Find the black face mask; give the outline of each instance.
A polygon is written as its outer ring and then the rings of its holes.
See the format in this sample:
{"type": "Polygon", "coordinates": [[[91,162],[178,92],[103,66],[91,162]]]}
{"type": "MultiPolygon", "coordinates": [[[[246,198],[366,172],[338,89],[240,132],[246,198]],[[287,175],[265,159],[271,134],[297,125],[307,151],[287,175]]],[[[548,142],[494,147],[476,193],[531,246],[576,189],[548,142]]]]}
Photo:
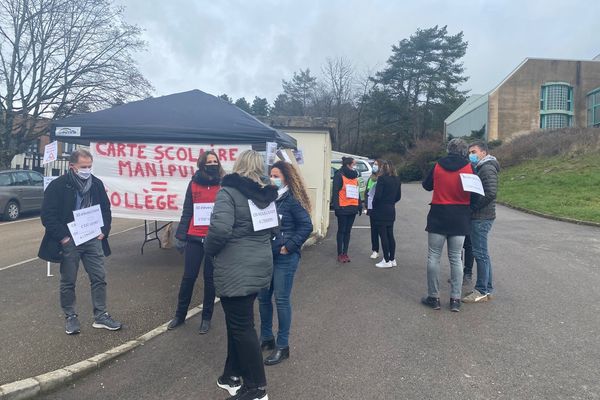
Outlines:
{"type": "Polygon", "coordinates": [[[207,174],[211,175],[212,176],[217,176],[219,173],[219,165],[205,165],[204,168],[207,174]]]}

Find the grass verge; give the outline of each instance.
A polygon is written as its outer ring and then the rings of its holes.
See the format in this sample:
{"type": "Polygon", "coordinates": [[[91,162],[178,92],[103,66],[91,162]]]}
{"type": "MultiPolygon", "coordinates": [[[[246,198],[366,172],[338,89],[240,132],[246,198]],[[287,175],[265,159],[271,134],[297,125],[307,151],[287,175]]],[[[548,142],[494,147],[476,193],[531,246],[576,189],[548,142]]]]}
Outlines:
{"type": "Polygon", "coordinates": [[[600,222],[600,154],[588,154],[577,157],[560,156],[549,158],[532,160],[507,169],[501,172],[498,199],[509,204],[555,216],[571,218],[585,221],[600,222]]]}

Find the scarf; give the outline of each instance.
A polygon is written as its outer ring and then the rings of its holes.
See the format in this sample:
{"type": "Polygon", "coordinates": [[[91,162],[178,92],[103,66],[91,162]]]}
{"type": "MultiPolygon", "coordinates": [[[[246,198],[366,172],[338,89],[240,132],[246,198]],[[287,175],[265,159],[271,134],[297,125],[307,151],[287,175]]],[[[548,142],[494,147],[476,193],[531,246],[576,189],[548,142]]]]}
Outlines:
{"type": "Polygon", "coordinates": [[[91,176],[86,180],[79,178],[73,169],[69,169],[68,173],[70,182],[76,190],[82,199],[80,205],[76,205],[76,209],[81,209],[86,208],[92,206],[91,190],[92,184],[92,178],[91,176]]]}

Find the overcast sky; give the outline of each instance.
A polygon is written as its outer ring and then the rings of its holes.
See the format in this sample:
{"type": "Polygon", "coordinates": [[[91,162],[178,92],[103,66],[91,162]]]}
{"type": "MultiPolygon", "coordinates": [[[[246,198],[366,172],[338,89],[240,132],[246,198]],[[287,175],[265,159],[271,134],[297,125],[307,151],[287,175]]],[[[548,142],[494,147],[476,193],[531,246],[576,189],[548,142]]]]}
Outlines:
{"type": "Polygon", "coordinates": [[[147,52],[136,56],[141,70],[155,87],[157,96],[195,89],[217,95],[226,93],[235,99],[244,96],[250,103],[256,94],[271,101],[282,91],[281,79],[290,79],[294,71],[309,67],[317,76],[327,57],[347,57],[359,73],[382,69],[391,53],[391,46],[419,29],[446,24],[451,35],[462,30],[469,44],[464,62],[469,79],[463,88],[475,93],[483,93],[494,87],[526,57],[590,59],[600,53],[600,0],[379,0],[361,1],[355,0],[291,1],[259,0],[115,0],[126,7],[125,20],[145,29],[144,36],[149,45],[147,52]]]}

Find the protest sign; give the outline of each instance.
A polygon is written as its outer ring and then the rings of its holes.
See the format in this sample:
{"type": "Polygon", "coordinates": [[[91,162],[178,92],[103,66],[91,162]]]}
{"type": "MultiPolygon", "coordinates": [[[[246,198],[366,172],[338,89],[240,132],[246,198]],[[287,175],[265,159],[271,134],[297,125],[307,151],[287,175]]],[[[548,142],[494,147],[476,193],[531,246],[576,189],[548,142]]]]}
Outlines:
{"type": "Polygon", "coordinates": [[[94,160],[94,174],[103,180],[112,208],[113,217],[165,221],[179,221],[188,184],[196,171],[197,158],[206,151],[212,150],[217,154],[224,169],[230,172],[239,154],[246,150],[252,149],[250,145],[234,145],[139,143],[92,142],[90,147],[94,160]]]}
{"type": "Polygon", "coordinates": [[[261,209],[254,204],[252,200],[248,200],[249,205],[251,214],[254,231],[258,231],[275,227],[279,224],[278,216],[275,202],[270,203],[268,207],[261,209]]]}
{"type": "Polygon", "coordinates": [[[301,149],[297,149],[299,150],[294,151],[294,155],[297,163],[299,165],[303,165],[304,163],[303,150],[301,149]]]}
{"type": "Polygon", "coordinates": [[[266,145],[266,155],[267,165],[272,165],[275,163],[275,159],[277,154],[277,143],[275,142],[267,142],[266,145]]]}
{"type": "Polygon", "coordinates": [[[58,152],[58,143],[59,142],[55,141],[54,142],[47,144],[45,147],[42,164],[47,164],[56,160],[57,160],[58,152]]]}
{"type": "Polygon", "coordinates": [[[357,185],[346,185],[346,197],[350,199],[359,199],[359,189],[357,185]]]}
{"type": "Polygon", "coordinates": [[[463,188],[464,191],[474,192],[483,196],[485,195],[481,180],[476,174],[461,173],[460,175],[463,188]]]}
{"type": "Polygon", "coordinates": [[[214,203],[194,203],[193,225],[198,226],[206,226],[210,225],[210,220],[214,207],[214,203]]]}
{"type": "Polygon", "coordinates": [[[73,211],[74,221],[68,224],[67,225],[76,246],[98,237],[102,233],[100,228],[104,226],[101,210],[99,204],[82,209],[73,211]]]}

